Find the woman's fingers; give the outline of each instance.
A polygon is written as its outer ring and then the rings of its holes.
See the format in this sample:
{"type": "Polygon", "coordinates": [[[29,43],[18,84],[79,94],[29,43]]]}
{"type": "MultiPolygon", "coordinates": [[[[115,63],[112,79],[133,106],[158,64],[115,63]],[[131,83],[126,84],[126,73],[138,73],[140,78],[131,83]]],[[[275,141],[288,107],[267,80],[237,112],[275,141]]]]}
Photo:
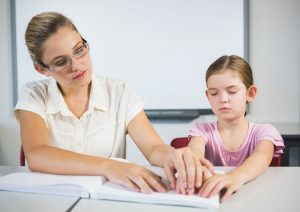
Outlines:
{"type": "Polygon", "coordinates": [[[166,188],[162,181],[160,176],[157,175],[145,168],[141,166],[130,163],[116,162],[112,162],[111,165],[110,170],[106,176],[109,180],[113,182],[124,186],[134,191],[139,191],[145,193],[152,193],[153,191],[164,192],[166,191],[166,188]]]}
{"type": "Polygon", "coordinates": [[[175,176],[174,172],[170,174],[173,174],[174,175],[172,176],[168,176],[168,180],[172,181],[170,182],[172,183],[173,176],[174,176],[176,180],[176,192],[182,194],[186,194],[187,182],[186,170],[185,163],[183,157],[183,149],[174,149],[169,156],[169,160],[167,164],[165,166],[165,170],[167,171],[171,169],[177,172],[177,176],[175,176]]]}
{"type": "Polygon", "coordinates": [[[176,185],[177,181],[175,175],[175,169],[170,167],[166,167],[164,168],[166,175],[166,176],[170,183],[171,189],[174,189],[178,187],[176,185]]]}
{"type": "Polygon", "coordinates": [[[148,170],[144,168],[143,168],[137,173],[135,172],[129,176],[130,180],[139,188],[142,193],[151,193],[156,191],[159,192],[165,192],[166,190],[166,188],[162,181],[161,177],[148,170]]]}
{"type": "Polygon", "coordinates": [[[215,174],[214,168],[211,162],[208,160],[204,158],[203,158],[201,159],[200,160],[201,164],[205,166],[209,170],[211,174],[215,174]]]}
{"type": "Polygon", "coordinates": [[[192,152],[190,148],[186,147],[186,148],[177,149],[172,152],[168,162],[165,166],[165,171],[168,178],[171,183],[171,187],[176,186],[177,193],[184,194],[192,194],[201,187],[204,178],[202,177],[208,175],[204,173],[203,169],[207,166],[207,173],[212,172],[213,174],[214,170],[212,164],[207,160],[203,158],[200,158],[192,152]],[[177,181],[174,174],[177,171],[177,181]]]}
{"type": "Polygon", "coordinates": [[[140,191],[140,188],[134,184],[131,180],[127,179],[125,180],[121,183],[121,184],[129,189],[133,191],[138,192],[140,191]]]}
{"type": "Polygon", "coordinates": [[[195,187],[197,189],[199,189],[201,187],[203,180],[203,172],[204,174],[203,170],[204,171],[202,166],[200,162],[198,162],[200,161],[196,159],[195,162],[196,172],[195,187]]]}
{"type": "Polygon", "coordinates": [[[185,165],[182,159],[180,160],[178,160],[177,165],[177,171],[178,177],[177,175],[177,180],[179,184],[179,188],[180,194],[186,194],[187,184],[186,172],[185,165]]]}
{"type": "Polygon", "coordinates": [[[166,187],[162,181],[162,178],[159,176],[152,173],[151,172],[151,176],[148,176],[144,178],[147,184],[151,187],[153,191],[162,192],[166,192],[167,188],[166,187]]]}
{"type": "Polygon", "coordinates": [[[197,169],[195,162],[195,160],[190,150],[188,148],[183,154],[183,158],[186,169],[187,189],[186,187],[186,190],[187,194],[193,194],[195,189],[195,181],[197,169]]]}

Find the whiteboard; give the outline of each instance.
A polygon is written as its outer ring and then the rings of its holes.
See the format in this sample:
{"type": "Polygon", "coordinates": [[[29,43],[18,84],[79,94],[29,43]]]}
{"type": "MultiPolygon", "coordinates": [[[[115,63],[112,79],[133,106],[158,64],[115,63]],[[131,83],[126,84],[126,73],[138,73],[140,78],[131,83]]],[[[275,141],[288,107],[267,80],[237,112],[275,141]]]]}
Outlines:
{"type": "Polygon", "coordinates": [[[171,110],[210,109],[209,104],[204,93],[206,88],[205,79],[205,73],[209,65],[220,56],[234,54],[243,57],[247,56],[247,42],[245,12],[245,0],[239,0],[103,0],[49,0],[45,1],[37,0],[14,0],[15,13],[16,61],[17,91],[25,82],[44,78],[34,70],[29,54],[25,45],[24,36],[27,25],[32,17],[40,12],[51,11],[61,12],[72,20],[81,34],[89,43],[91,47],[91,55],[95,74],[128,81],[145,101],[145,110],[171,110]]]}

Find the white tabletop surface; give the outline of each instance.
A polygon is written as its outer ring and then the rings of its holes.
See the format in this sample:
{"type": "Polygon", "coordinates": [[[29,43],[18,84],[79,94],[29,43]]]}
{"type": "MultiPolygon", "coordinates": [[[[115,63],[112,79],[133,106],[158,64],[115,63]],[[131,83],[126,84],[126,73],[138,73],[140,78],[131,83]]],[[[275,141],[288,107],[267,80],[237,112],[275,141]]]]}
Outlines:
{"type": "Polygon", "coordinates": [[[243,186],[242,189],[235,194],[229,199],[220,205],[220,208],[216,210],[210,210],[197,208],[169,206],[161,205],[139,204],[134,203],[100,200],[93,200],[81,199],[72,211],[76,212],[83,211],[90,211],[88,212],[100,211],[115,212],[120,211],[122,212],[127,211],[131,212],[135,211],[148,212],[161,212],[170,211],[175,212],[184,211],[188,212],[198,211],[242,212],[262,212],[266,211],[279,212],[285,211],[292,212],[300,211],[300,200],[299,196],[300,186],[300,167],[269,167],[267,171],[261,176],[255,180],[243,186]]]}
{"type": "MultiPolygon", "coordinates": [[[[263,175],[249,183],[245,185],[235,194],[226,201],[220,205],[219,209],[215,210],[211,210],[196,208],[145,204],[113,201],[82,199],[76,204],[72,211],[78,212],[81,211],[87,211],[91,212],[96,211],[114,212],[119,211],[123,212],[127,211],[131,212],[135,211],[148,212],[161,212],[170,211],[174,212],[185,211],[189,212],[198,211],[242,212],[257,212],[265,211],[280,212],[284,211],[293,212],[300,211],[300,200],[299,196],[300,186],[300,167],[269,167],[263,175]]],[[[77,198],[70,197],[34,194],[0,191],[0,211],[55,211],[65,211],[71,207],[76,202],[77,198]]],[[[0,166],[0,173],[4,174],[19,170],[23,168],[16,168],[0,166]]]]}
{"type": "MultiPolygon", "coordinates": [[[[76,197],[59,196],[40,194],[36,194],[16,192],[0,191],[0,211],[6,212],[57,212],[66,211],[80,198],[76,197]]],[[[21,171],[26,171],[26,168],[22,167],[17,167],[0,166],[0,176],[14,172],[21,171]]]]}
{"type": "Polygon", "coordinates": [[[0,191],[0,211],[15,212],[13,211],[20,212],[59,212],[66,211],[75,203],[78,198],[76,197],[57,196],[49,195],[35,194],[15,192],[0,191]]]}

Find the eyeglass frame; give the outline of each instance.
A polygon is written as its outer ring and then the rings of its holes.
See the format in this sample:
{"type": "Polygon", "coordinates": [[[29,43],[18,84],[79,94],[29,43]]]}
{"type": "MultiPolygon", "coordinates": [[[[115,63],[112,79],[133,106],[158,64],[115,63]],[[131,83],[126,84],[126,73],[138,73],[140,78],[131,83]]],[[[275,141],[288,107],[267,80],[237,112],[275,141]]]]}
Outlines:
{"type": "Polygon", "coordinates": [[[53,67],[54,66],[56,66],[52,64],[48,65],[47,65],[42,62],[39,62],[40,65],[45,68],[49,70],[47,71],[54,72],[58,72],[63,70],[70,66],[72,63],[72,57],[76,59],[77,60],[81,59],[82,58],[90,51],[90,47],[87,41],[83,38],[81,38],[83,43],[82,42],[82,46],[86,46],[87,50],[87,52],[79,57],[77,57],[75,56],[76,52],[73,52],[71,57],[69,56],[63,56],[65,57],[69,60],[69,64],[62,68],[58,70],[54,70],[53,67]]]}

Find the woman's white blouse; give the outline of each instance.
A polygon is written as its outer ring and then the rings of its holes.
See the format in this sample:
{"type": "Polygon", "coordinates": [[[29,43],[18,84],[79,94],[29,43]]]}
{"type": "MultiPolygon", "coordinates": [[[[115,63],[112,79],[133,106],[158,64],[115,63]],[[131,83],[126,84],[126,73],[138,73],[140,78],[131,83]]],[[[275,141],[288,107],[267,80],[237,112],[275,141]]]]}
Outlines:
{"type": "Polygon", "coordinates": [[[38,81],[28,83],[23,87],[17,104],[14,109],[14,113],[17,120],[19,110],[23,110],[30,111],[39,115],[45,122],[49,130],[50,141],[53,146],[72,151],[85,154],[104,157],[125,157],[125,139],[128,125],[135,116],[143,110],[143,101],[127,83],[121,81],[98,77],[93,77],[88,110],[78,119],[68,108],[54,78],[38,81]]]}

